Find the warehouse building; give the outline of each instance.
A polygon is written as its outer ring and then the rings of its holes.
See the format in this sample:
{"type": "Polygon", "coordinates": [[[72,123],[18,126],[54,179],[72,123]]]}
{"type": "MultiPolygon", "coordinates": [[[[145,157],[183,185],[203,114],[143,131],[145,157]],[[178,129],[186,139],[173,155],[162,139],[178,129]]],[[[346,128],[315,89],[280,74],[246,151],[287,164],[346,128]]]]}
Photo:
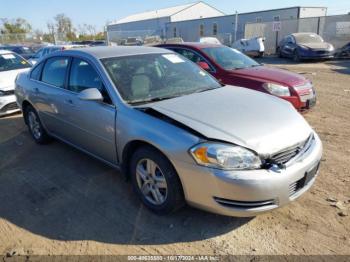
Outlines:
{"type": "Polygon", "coordinates": [[[171,21],[166,24],[166,38],[180,37],[187,41],[198,41],[199,38],[203,36],[213,36],[217,37],[222,41],[226,43],[230,43],[236,39],[244,38],[245,26],[248,23],[259,23],[277,21],[314,17],[327,16],[327,8],[323,7],[290,7],[288,8],[276,9],[245,13],[214,17],[181,21],[171,21]],[[237,28],[235,23],[237,20],[237,28]]]}
{"type": "Polygon", "coordinates": [[[192,19],[199,19],[211,17],[219,17],[224,15],[224,13],[209,5],[203,2],[198,2],[189,4],[151,11],[128,16],[113,23],[108,26],[107,29],[110,38],[121,36],[121,37],[130,36],[139,36],[141,37],[145,35],[158,35],[162,37],[166,36],[166,24],[175,22],[186,21],[192,19]]]}

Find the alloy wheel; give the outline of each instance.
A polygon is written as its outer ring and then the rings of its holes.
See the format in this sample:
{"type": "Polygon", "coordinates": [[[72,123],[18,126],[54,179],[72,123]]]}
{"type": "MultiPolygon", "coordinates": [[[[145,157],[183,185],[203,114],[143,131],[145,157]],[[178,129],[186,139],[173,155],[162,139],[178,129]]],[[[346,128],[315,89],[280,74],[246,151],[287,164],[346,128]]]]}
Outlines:
{"type": "Polygon", "coordinates": [[[28,121],[30,129],[35,139],[40,139],[42,134],[41,129],[40,123],[37,116],[36,115],[33,111],[30,111],[28,114],[28,121]]]}
{"type": "Polygon", "coordinates": [[[158,165],[153,161],[149,159],[143,159],[138,162],[136,169],[136,177],[138,186],[140,190],[143,195],[151,204],[158,205],[162,205],[166,200],[168,191],[167,184],[165,177],[162,171],[158,165]]]}

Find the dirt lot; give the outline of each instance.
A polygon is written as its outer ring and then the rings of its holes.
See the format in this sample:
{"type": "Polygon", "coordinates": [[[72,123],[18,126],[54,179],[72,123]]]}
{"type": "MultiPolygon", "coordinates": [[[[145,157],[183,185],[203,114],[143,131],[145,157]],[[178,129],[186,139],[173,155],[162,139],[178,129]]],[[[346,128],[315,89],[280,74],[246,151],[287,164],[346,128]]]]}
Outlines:
{"type": "Polygon", "coordinates": [[[324,154],[320,174],[314,187],[297,201],[281,209],[250,219],[224,217],[207,213],[188,207],[173,215],[160,217],[153,214],[144,208],[133,194],[130,186],[116,171],[60,142],[54,142],[47,146],[37,146],[30,138],[20,115],[0,119],[0,254],[14,251],[18,254],[150,254],[333,254],[350,254],[350,72],[350,61],[318,63],[292,64],[283,60],[267,58],[262,61],[267,64],[305,74],[313,80],[318,93],[318,102],[316,108],[304,116],[319,134],[324,144],[324,154]]]}

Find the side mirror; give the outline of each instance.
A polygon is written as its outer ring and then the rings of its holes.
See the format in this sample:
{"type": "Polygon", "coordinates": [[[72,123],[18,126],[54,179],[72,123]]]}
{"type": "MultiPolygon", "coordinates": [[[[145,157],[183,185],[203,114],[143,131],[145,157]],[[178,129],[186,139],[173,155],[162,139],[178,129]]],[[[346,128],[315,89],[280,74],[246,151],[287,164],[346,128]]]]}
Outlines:
{"type": "Polygon", "coordinates": [[[82,91],[78,94],[78,98],[81,100],[88,101],[96,101],[100,102],[103,101],[103,97],[99,90],[96,88],[89,88],[82,91]]]}
{"type": "Polygon", "coordinates": [[[207,71],[210,71],[210,67],[209,67],[208,63],[204,62],[198,62],[197,65],[198,65],[203,69],[207,71]]]}

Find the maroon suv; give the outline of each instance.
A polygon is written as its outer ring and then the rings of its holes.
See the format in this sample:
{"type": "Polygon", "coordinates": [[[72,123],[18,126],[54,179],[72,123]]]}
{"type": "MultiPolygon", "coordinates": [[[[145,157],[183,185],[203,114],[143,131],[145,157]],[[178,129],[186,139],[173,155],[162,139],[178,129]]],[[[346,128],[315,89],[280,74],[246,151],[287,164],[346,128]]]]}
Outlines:
{"type": "Polygon", "coordinates": [[[223,84],[239,86],[248,88],[267,93],[280,97],[292,103],[297,110],[302,111],[309,109],[315,105],[316,101],[316,95],[311,81],[301,75],[284,70],[268,67],[258,63],[240,52],[227,46],[201,43],[182,43],[180,44],[166,44],[158,45],[158,47],[166,48],[174,51],[180,54],[194,62],[209,72],[223,84]]]}

